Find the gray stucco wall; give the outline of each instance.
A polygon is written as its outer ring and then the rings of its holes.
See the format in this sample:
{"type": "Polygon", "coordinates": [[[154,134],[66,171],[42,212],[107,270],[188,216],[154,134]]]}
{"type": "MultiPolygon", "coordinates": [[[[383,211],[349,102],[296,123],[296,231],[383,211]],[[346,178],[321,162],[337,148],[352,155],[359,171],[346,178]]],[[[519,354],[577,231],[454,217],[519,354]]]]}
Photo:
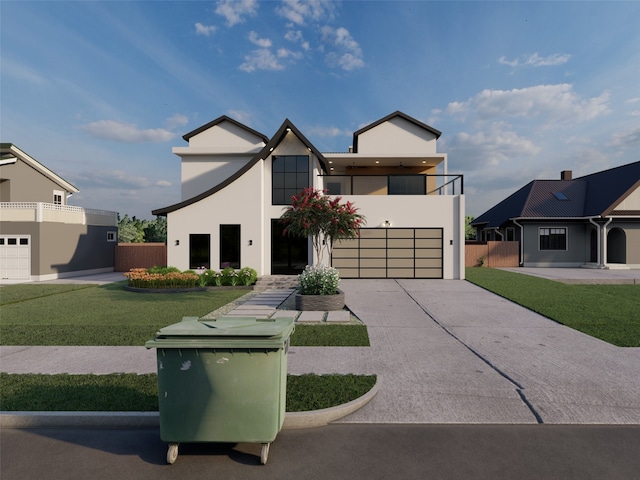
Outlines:
{"type": "MultiPolygon", "coordinates": [[[[54,199],[53,194],[54,190],[64,191],[59,185],[46,177],[24,162],[19,159],[16,163],[7,165],[0,167],[0,179],[4,180],[0,184],[0,197],[2,202],[36,202],[53,203],[54,199]]],[[[63,192],[63,204],[66,204],[66,192],[63,192]]]]}
{"type": "Polygon", "coordinates": [[[589,261],[589,244],[588,227],[583,224],[557,223],[545,222],[543,223],[529,223],[524,225],[524,266],[579,266],[589,261]],[[567,228],[567,250],[539,250],[539,228],[561,228],[567,228]]]}
{"type": "Polygon", "coordinates": [[[6,235],[17,234],[31,236],[31,275],[37,276],[115,267],[115,250],[117,242],[107,242],[107,232],[114,231],[117,239],[117,227],[109,226],[75,225],[47,222],[38,223],[22,222],[1,222],[0,227],[1,232],[6,235]]]}

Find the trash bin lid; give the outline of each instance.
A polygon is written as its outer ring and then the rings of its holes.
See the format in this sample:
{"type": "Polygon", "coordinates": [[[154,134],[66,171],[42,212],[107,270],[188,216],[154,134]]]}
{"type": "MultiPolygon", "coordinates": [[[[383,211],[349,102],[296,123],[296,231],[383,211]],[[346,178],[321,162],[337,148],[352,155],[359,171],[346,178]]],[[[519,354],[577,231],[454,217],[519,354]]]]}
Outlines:
{"type": "Polygon", "coordinates": [[[282,347],[294,330],[294,318],[259,319],[252,317],[223,317],[203,320],[197,317],[184,317],[181,322],[170,325],[159,330],[155,339],[146,343],[147,348],[168,346],[173,347],[188,347],[196,344],[215,347],[250,348],[265,348],[282,347]]]}

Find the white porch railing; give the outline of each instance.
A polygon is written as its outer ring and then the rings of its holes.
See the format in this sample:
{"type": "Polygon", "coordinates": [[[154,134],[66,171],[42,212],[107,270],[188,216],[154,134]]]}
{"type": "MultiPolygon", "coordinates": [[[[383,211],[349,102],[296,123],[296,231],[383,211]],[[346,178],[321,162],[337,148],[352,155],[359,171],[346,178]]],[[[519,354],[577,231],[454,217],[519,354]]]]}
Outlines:
{"type": "Polygon", "coordinates": [[[92,209],[86,209],[81,207],[38,202],[0,202],[0,221],[7,222],[48,222],[72,224],[94,225],[107,226],[117,226],[117,212],[92,209]]]}

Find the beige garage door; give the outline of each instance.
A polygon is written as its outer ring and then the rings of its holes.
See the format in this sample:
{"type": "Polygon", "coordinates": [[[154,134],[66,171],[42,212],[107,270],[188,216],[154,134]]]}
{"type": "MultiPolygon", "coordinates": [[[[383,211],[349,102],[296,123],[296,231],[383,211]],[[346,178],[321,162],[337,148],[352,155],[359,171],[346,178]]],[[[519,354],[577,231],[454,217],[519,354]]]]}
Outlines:
{"type": "Polygon", "coordinates": [[[27,235],[23,236],[7,235],[5,236],[0,236],[0,278],[7,280],[30,280],[30,236],[27,235]]]}
{"type": "Polygon", "coordinates": [[[443,233],[442,228],[368,228],[360,230],[360,237],[356,239],[338,241],[333,247],[332,266],[339,270],[341,278],[432,278],[439,279],[443,278],[443,233]]]}

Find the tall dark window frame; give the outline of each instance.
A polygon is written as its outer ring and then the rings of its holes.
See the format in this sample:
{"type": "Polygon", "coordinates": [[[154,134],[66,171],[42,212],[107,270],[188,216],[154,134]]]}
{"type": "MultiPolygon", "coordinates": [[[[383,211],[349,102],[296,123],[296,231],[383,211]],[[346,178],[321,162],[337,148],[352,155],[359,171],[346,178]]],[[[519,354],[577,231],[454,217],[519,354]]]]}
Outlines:
{"type": "Polygon", "coordinates": [[[220,224],[220,239],[219,248],[220,270],[229,267],[236,269],[240,269],[241,261],[241,225],[237,224],[220,224]]]}
{"type": "Polygon", "coordinates": [[[210,234],[189,234],[189,269],[196,269],[203,268],[210,269],[211,250],[210,234]]]}
{"type": "Polygon", "coordinates": [[[558,227],[556,228],[539,228],[539,250],[551,250],[560,251],[567,250],[567,227],[558,227]]]}
{"type": "Polygon", "coordinates": [[[310,187],[310,178],[309,155],[274,155],[272,158],[272,205],[291,205],[291,197],[306,188],[310,187]]]}

